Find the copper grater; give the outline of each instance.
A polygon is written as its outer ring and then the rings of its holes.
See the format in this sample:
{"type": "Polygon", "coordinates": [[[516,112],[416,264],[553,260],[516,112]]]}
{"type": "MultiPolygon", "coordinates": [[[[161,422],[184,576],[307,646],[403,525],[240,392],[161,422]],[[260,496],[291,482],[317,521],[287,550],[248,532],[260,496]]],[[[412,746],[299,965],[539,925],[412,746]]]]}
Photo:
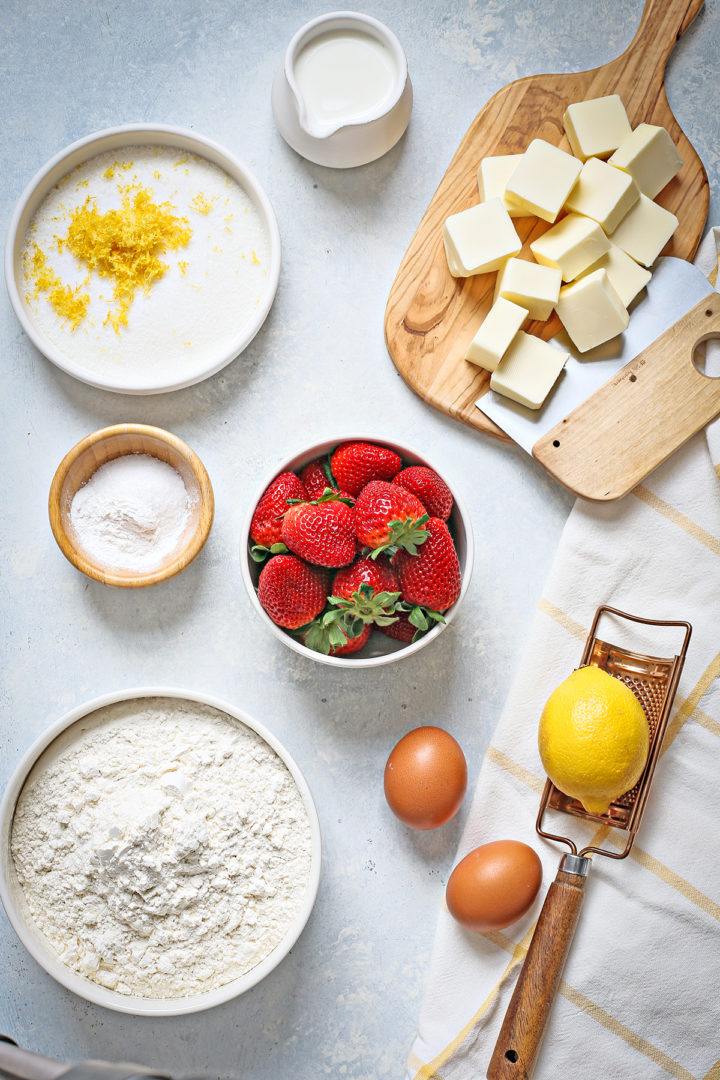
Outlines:
{"type": "Polygon", "coordinates": [[[579,802],[562,793],[547,779],[541,800],[535,828],[540,836],[568,845],[570,852],[562,857],[556,879],[550,886],[496,1044],[487,1073],[488,1080],[525,1080],[532,1075],[549,1015],[560,981],[579,916],[592,854],[623,860],[629,853],[641,820],[666,729],[692,631],[690,623],[645,619],[603,605],[597,609],[579,666],[596,666],[619,678],[632,690],[643,706],[650,730],[650,746],[646,767],[636,786],[612,803],[604,814],[591,814],[579,802]],[[604,613],[647,626],[675,627],[685,630],[680,654],[670,658],[647,656],[610,644],[596,637],[598,624],[604,613]],[[614,851],[592,845],[579,849],[571,838],[546,831],[543,827],[543,818],[547,807],[565,814],[626,832],[626,842],[623,851],[614,851]]]}

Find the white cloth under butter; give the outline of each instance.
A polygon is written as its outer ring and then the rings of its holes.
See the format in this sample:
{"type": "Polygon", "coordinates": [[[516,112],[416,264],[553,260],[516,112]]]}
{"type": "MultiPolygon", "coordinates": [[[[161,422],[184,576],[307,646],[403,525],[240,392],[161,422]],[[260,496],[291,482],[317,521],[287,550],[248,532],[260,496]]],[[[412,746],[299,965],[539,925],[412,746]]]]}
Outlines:
{"type": "MultiPolygon", "coordinates": [[[[595,610],[602,602],[645,617],[690,620],[693,633],[665,744],[633,851],[625,861],[594,857],[580,921],[534,1075],[537,1080],[568,1076],[576,1080],[659,1080],[668,1076],[691,1080],[720,1080],[720,419],[699,434],[620,503],[592,504],[578,499],[570,515],[534,623],[529,644],[484,761],[455,862],[479,844],[509,837],[531,843],[543,861],[543,885],[529,915],[503,932],[482,936],[463,930],[442,907],[418,1033],[410,1053],[407,1076],[413,1080],[478,1080],[484,1076],[542,902],[565,848],[541,840],[533,831],[544,777],[536,745],[537,719],[549,693],[578,664],[595,610]]],[[[696,262],[717,287],[720,228],[706,235],[696,262]]],[[[671,641],[637,634],[632,640],[640,650],[667,657],[680,648],[678,631],[671,641]]],[[[720,344],[706,364],[720,373],[720,344]]],[[[602,626],[604,640],[613,640],[613,627],[602,626]]],[[[612,830],[622,845],[626,834],[612,830]]]]}

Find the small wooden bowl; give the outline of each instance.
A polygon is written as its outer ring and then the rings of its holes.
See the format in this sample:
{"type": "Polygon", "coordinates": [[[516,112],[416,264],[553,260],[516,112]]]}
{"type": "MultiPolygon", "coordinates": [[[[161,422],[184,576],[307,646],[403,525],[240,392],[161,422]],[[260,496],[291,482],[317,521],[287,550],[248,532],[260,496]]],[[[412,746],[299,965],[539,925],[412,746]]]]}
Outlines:
{"type": "Polygon", "coordinates": [[[49,496],[49,514],[52,531],[62,552],[75,567],[88,576],[108,586],[127,588],[138,588],[160,583],[181,572],[196,556],[203,547],[211,528],[214,512],[214,495],[207,471],[198,456],[178,437],[160,428],[138,424],[118,424],[94,432],[75,445],[62,460],[53,479],[49,496]],[[186,529],[173,552],[167,556],[161,566],[151,572],[139,573],[95,562],[82,546],[71,522],[70,509],[75,494],[100,466],[113,459],[128,454],[149,454],[169,464],[180,474],[193,501],[193,509],[186,529]]]}

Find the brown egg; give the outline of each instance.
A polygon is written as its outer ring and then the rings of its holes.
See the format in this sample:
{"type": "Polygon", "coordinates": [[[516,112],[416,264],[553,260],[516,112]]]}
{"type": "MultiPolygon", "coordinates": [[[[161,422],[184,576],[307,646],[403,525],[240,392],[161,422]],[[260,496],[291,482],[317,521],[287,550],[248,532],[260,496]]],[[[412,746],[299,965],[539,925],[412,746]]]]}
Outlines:
{"type": "Polygon", "coordinates": [[[533,903],[541,883],[542,867],[537,853],[526,844],[512,840],[502,840],[485,844],[472,850],[453,870],[446,887],[446,898],[448,909],[455,919],[467,928],[481,933],[505,928],[524,915],[533,903]]]}
{"type": "Polygon", "coordinates": [[[432,726],[423,726],[411,731],[400,740],[389,755],[385,768],[384,781],[385,797],[391,809],[400,820],[414,829],[427,830],[441,826],[451,819],[461,805],[467,786],[467,766],[463,752],[456,740],[445,730],[432,726]]]}

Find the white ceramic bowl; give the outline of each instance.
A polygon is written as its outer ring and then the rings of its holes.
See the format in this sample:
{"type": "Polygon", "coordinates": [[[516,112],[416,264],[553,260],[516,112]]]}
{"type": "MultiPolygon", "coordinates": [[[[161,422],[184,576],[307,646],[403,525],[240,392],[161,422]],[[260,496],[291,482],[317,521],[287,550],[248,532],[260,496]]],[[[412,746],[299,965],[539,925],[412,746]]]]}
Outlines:
{"type": "Polygon", "coordinates": [[[289,42],[283,62],[274,79],[271,98],[273,112],[278,129],[287,143],[305,158],[320,165],[338,168],[348,168],[366,164],[382,156],[396,144],[407,128],[412,108],[413,94],[404,51],[396,35],[384,24],[371,16],[351,11],[338,11],[319,16],[301,27],[289,42]],[[303,48],[320,35],[348,30],[370,36],[383,45],[392,59],[395,76],[389,96],[374,112],[343,123],[322,123],[313,118],[307,109],[295,75],[296,61],[303,48]]]}
{"type": "Polygon", "coordinates": [[[228,151],[215,142],[186,129],[164,124],[129,124],[103,130],[86,136],[62,150],[47,162],[30,181],[17,203],[11,219],[5,250],[5,277],[11,304],[25,332],[39,351],[62,370],[88,384],[117,392],[133,394],[150,394],[180,389],[194,384],[214,374],[233,360],[254,338],[267,316],[277,291],[281,259],[280,235],[275,215],[267,195],[251,170],[228,151]],[[252,315],[197,361],[183,370],[182,377],[152,374],[144,377],[98,373],[81,364],[44,334],[29,314],[24,298],[27,286],[24,282],[22,251],[27,229],[34,215],[51,189],[72,170],[100,154],[138,145],[158,145],[192,153],[220,167],[247,192],[268,235],[270,256],[264,290],[252,315]]]}
{"type": "Polygon", "coordinates": [[[298,452],[279,464],[263,481],[253,497],[243,525],[240,558],[241,571],[244,583],[253,606],[268,629],[283,643],[301,655],[334,667],[361,668],[377,667],[413,655],[434,641],[453,619],[468,589],[474,560],[474,544],[469,514],[457,492],[457,488],[439,468],[417,451],[375,435],[361,434],[345,434],[321,442],[298,452]],[[329,656],[307,648],[301,641],[272,621],[258,600],[257,587],[262,565],[255,562],[249,554],[251,520],[257,503],[270,482],[281,473],[287,471],[299,472],[304,466],[315,459],[326,455],[340,444],[352,441],[372,442],[394,450],[402,459],[404,465],[424,465],[430,467],[442,477],[452,492],[454,503],[448,524],[452,533],[459,561],[462,578],[461,592],[455,604],[444,613],[445,623],[438,623],[416,641],[408,644],[398,641],[375,631],[366,646],[357,653],[344,656],[329,656]]]}
{"type": "Polygon", "coordinates": [[[296,942],[310,915],[318,891],[321,863],[321,840],[318,816],[307,782],[289,753],[270,731],[240,710],[215,697],[176,689],[161,687],[131,689],[105,695],[75,708],[49,727],[26,752],[12,774],[0,803],[0,898],[15,932],[32,957],[60,984],[86,1000],[122,1013],[146,1016],[173,1016],[202,1011],[227,1001],[247,991],[278,966],[296,942]],[[208,992],[183,998],[148,998],[122,994],[105,988],[77,973],[65,965],[33,921],[17,876],[10,846],[13,819],[18,798],[29,773],[47,747],[74,724],[99,709],[117,702],[148,697],[176,698],[208,705],[237,719],[265,740],[285,764],[299,789],[309,819],[312,842],[312,854],[310,874],[302,907],[280,943],[255,967],[239,978],[208,992]]]}

